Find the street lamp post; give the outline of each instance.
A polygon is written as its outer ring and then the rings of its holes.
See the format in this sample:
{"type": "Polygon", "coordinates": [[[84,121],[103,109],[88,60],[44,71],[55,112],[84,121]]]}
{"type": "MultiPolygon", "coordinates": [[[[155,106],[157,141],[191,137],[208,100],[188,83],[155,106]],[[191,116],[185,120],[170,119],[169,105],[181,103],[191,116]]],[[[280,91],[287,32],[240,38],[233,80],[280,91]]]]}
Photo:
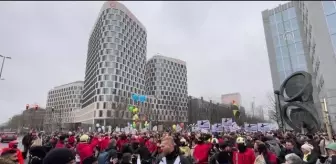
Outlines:
{"type": "Polygon", "coordinates": [[[281,113],[281,109],[280,98],[280,91],[279,90],[275,90],[274,93],[275,94],[277,95],[277,101],[279,102],[275,102],[278,107],[278,110],[276,110],[276,116],[277,118],[280,114],[281,125],[281,128],[283,132],[284,130],[284,126],[283,117],[281,113]]]}
{"type": "Polygon", "coordinates": [[[1,55],[0,56],[0,57],[4,58],[3,59],[0,71],[0,77],[1,81],[2,79],[1,76],[2,78],[2,73],[5,62],[6,59],[10,59],[12,58],[7,56],[1,55]]]}

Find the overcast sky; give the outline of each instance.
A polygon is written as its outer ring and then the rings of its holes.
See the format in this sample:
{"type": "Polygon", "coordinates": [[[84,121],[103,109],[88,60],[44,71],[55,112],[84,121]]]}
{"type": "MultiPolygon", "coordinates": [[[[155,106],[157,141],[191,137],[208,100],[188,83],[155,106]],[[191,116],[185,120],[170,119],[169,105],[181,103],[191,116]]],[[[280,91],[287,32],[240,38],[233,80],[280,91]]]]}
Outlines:
{"type": "MultiPolygon", "coordinates": [[[[241,92],[243,105],[250,106],[252,97],[256,97],[256,104],[267,104],[267,93],[272,92],[272,85],[261,15],[261,11],[275,7],[281,2],[176,2],[127,2],[123,2],[130,10],[145,26],[148,34],[147,47],[147,59],[157,53],[167,56],[181,59],[187,62],[188,76],[188,85],[189,94],[196,97],[202,96],[208,99],[219,100],[221,94],[236,92],[241,92]]],[[[12,60],[6,60],[2,76],[6,80],[0,81],[0,122],[7,121],[11,116],[24,110],[26,104],[36,103],[45,107],[48,91],[56,86],[78,80],[84,80],[84,76],[88,39],[103,2],[9,2],[2,1],[0,5],[0,54],[12,57],[12,60]]]]}

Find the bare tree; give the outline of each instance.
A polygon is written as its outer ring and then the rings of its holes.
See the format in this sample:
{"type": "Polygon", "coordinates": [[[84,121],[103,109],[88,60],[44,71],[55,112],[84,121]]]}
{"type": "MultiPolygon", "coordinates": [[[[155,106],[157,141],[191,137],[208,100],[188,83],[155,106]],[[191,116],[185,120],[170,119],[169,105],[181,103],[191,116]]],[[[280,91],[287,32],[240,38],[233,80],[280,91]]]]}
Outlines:
{"type": "Polygon", "coordinates": [[[277,126],[282,127],[281,123],[281,119],[280,112],[278,109],[277,111],[278,105],[273,94],[269,93],[267,95],[268,101],[268,105],[267,103],[266,109],[268,109],[268,115],[270,119],[270,120],[274,121],[279,125],[277,126]]]}

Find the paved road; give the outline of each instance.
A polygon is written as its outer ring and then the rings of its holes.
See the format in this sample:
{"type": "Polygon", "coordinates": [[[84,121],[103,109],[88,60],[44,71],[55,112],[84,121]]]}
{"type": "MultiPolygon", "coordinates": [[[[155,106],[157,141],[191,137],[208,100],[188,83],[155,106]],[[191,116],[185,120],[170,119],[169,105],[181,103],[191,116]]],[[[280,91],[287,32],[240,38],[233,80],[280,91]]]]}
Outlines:
{"type": "MultiPolygon", "coordinates": [[[[23,137],[18,137],[17,141],[19,142],[19,149],[22,150],[23,150],[23,146],[21,142],[23,137]]],[[[8,147],[8,143],[7,142],[5,143],[0,143],[0,148],[3,148],[8,147]]]]}

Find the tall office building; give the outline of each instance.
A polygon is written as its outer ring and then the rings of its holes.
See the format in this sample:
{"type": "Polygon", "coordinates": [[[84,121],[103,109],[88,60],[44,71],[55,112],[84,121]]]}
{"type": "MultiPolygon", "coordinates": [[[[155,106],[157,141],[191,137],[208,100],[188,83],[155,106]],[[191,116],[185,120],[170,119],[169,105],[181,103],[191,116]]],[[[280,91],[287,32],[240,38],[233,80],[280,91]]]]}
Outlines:
{"type": "Polygon", "coordinates": [[[159,106],[158,111],[160,120],[165,121],[184,122],[188,122],[187,107],[188,100],[187,79],[187,73],[186,62],[181,60],[158,55],[156,55],[149,59],[146,66],[146,91],[147,95],[154,96],[158,98],[158,104],[159,106]]]}
{"type": "Polygon", "coordinates": [[[331,122],[334,132],[336,129],[336,78],[334,70],[336,70],[336,8],[335,1],[295,1],[294,3],[301,15],[300,19],[304,27],[303,35],[306,39],[307,47],[307,56],[309,59],[312,66],[312,73],[314,77],[314,84],[316,84],[318,97],[321,99],[325,98],[326,99],[331,122]]]}
{"type": "Polygon", "coordinates": [[[52,126],[56,126],[54,125],[60,126],[64,128],[66,128],[68,124],[74,123],[75,113],[75,111],[80,109],[81,108],[81,104],[80,102],[82,94],[83,85],[83,81],[76,81],[74,82],[55,87],[48,92],[47,103],[46,107],[47,113],[45,116],[45,124],[51,125],[52,126]]]}
{"type": "Polygon", "coordinates": [[[146,30],[142,23],[122,4],[115,1],[104,3],[97,20],[95,24],[88,43],[88,49],[85,76],[84,87],[82,101],[82,111],[78,113],[77,122],[82,122],[82,124],[95,124],[99,123],[100,125],[111,124],[110,121],[113,121],[115,111],[119,103],[132,104],[131,93],[141,94],[145,94],[145,72],[146,58],[147,36],[146,30]]]}
{"type": "MultiPolygon", "coordinates": [[[[270,10],[266,10],[262,12],[263,22],[269,59],[274,90],[278,90],[283,81],[291,74],[297,71],[305,71],[312,74],[313,96],[315,107],[320,118],[322,118],[321,107],[318,95],[320,89],[315,81],[320,79],[314,73],[315,67],[311,58],[309,57],[313,48],[311,41],[311,25],[306,23],[306,17],[304,13],[307,11],[303,12],[301,6],[307,2],[292,1],[270,10]]],[[[312,10],[315,10],[320,7],[314,6],[312,10]]],[[[320,15],[319,19],[321,20],[326,19],[320,15]]]]}
{"type": "Polygon", "coordinates": [[[300,16],[297,7],[295,7],[293,2],[289,2],[270,10],[266,10],[262,12],[263,21],[267,47],[270,65],[271,69],[271,73],[273,84],[273,88],[278,90],[283,81],[291,74],[297,71],[305,71],[309,72],[308,67],[311,67],[311,64],[307,62],[305,57],[307,54],[303,48],[307,46],[305,40],[301,37],[303,34],[303,26],[300,20],[300,16]]]}

